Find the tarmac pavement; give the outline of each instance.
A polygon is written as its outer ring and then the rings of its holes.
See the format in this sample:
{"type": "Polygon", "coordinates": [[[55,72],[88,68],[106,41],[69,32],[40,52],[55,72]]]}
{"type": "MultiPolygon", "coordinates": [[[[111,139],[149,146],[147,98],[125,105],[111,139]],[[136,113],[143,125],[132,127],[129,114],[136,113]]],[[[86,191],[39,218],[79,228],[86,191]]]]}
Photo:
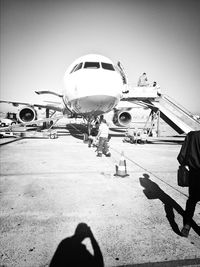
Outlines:
{"type": "MultiPolygon", "coordinates": [[[[187,198],[187,188],[178,187],[176,177],[178,165],[176,158],[180,150],[180,144],[172,143],[150,144],[141,145],[123,143],[121,137],[113,137],[110,142],[111,158],[104,157],[100,158],[96,157],[95,148],[89,148],[83,140],[71,135],[63,134],[57,139],[23,139],[1,146],[0,158],[1,166],[0,201],[1,205],[0,216],[1,221],[0,266],[39,267],[48,266],[61,240],[73,235],[78,224],[84,222],[89,226],[101,250],[105,266],[200,266],[200,205],[197,205],[194,217],[194,229],[191,229],[189,237],[185,238],[180,235],[180,230],[182,226],[182,218],[187,198]],[[123,178],[115,175],[115,165],[119,163],[122,150],[126,160],[128,176],[123,178]]],[[[92,255],[93,251],[89,238],[85,238],[84,243],[92,255]]]]}

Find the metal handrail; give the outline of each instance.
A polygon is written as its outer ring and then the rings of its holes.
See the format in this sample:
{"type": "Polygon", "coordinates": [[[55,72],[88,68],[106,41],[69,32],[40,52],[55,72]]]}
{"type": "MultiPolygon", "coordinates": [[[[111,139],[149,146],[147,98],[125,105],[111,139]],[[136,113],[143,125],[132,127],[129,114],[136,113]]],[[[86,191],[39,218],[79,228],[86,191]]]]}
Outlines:
{"type": "Polygon", "coordinates": [[[200,124],[200,122],[195,118],[194,118],[192,113],[184,107],[177,102],[172,98],[167,95],[163,94],[162,93],[162,98],[165,99],[176,107],[176,108],[184,113],[191,118],[191,119],[200,124]]]}

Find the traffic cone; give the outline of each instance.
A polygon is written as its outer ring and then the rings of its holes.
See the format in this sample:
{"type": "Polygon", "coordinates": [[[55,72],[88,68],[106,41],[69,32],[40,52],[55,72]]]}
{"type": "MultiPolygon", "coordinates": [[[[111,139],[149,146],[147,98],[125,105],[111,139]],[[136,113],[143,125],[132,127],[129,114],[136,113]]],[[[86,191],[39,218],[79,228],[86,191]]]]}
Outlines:
{"type": "Polygon", "coordinates": [[[124,153],[122,151],[121,156],[119,163],[119,167],[117,164],[116,167],[116,174],[115,172],[114,176],[125,177],[130,175],[128,173],[127,175],[126,161],[124,157],[124,153]]]}

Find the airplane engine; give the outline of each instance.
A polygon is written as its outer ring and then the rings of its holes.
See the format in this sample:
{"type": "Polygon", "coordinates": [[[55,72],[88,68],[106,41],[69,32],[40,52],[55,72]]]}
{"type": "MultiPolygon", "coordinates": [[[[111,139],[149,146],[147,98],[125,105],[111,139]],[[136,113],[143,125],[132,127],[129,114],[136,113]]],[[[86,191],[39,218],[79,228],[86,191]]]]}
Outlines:
{"type": "Polygon", "coordinates": [[[114,113],[113,119],[112,119],[114,124],[117,126],[123,127],[127,127],[131,122],[132,121],[132,117],[129,111],[125,110],[115,110],[114,113]]]}
{"type": "Polygon", "coordinates": [[[19,121],[19,122],[23,123],[27,122],[31,122],[37,119],[37,113],[35,109],[33,107],[27,106],[28,107],[23,107],[19,110],[17,114],[17,118],[19,121]]]}

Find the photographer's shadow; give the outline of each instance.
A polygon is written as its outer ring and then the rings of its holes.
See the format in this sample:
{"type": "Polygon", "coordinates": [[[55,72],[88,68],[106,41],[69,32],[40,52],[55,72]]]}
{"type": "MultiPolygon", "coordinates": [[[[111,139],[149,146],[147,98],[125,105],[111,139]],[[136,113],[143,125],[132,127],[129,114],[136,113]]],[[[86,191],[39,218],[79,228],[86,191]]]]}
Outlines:
{"type": "Polygon", "coordinates": [[[61,241],[57,248],[49,266],[51,267],[74,266],[72,267],[81,266],[85,266],[92,267],[96,266],[99,267],[103,267],[104,265],[103,261],[103,257],[99,246],[90,228],[84,223],[80,223],[77,227],[73,236],[67,238],[61,241]],[[94,256],[88,251],[86,247],[82,242],[85,238],[90,238],[91,244],[94,252],[94,256]]]}
{"type": "Polygon", "coordinates": [[[181,236],[181,233],[176,222],[175,221],[174,208],[180,215],[184,216],[184,211],[180,205],[173,199],[168,195],[154,182],[149,179],[149,175],[147,174],[143,174],[144,177],[143,178],[139,177],[140,183],[144,188],[143,193],[144,191],[144,193],[148,199],[159,199],[163,202],[165,211],[166,213],[166,217],[168,220],[172,228],[175,233],[181,236]]]}

